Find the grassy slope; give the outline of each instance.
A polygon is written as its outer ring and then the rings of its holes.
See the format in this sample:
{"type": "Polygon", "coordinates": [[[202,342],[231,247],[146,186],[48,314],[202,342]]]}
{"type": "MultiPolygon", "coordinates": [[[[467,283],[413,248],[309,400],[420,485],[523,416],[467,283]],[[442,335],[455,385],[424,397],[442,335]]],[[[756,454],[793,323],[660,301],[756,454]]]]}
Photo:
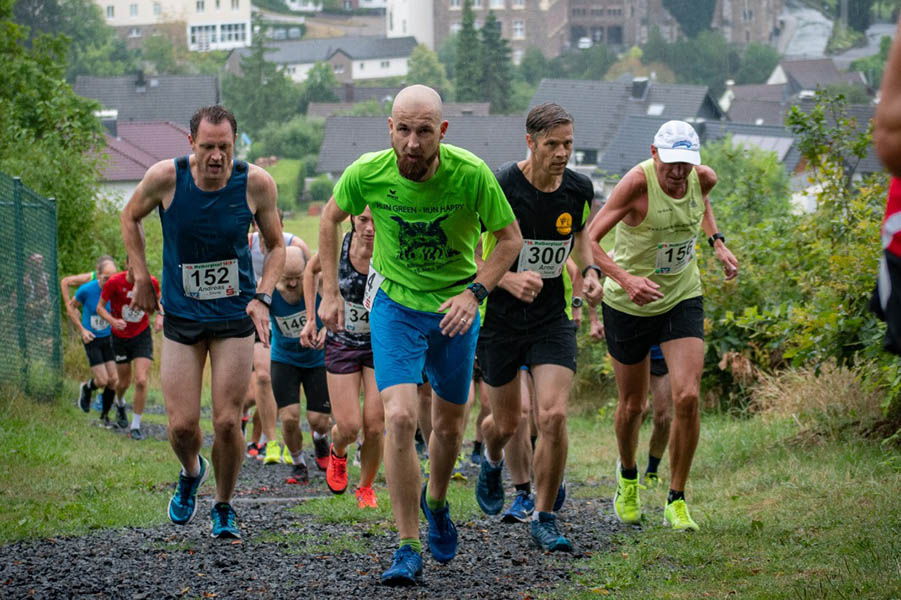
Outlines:
{"type": "MultiPolygon", "coordinates": [[[[901,545],[901,456],[874,443],[853,438],[806,445],[797,443],[797,426],[791,421],[740,420],[718,416],[704,416],[701,441],[688,491],[690,505],[703,530],[696,534],[675,534],[660,527],[664,490],[643,492],[646,517],[644,530],[619,536],[615,553],[595,555],[580,565],[581,597],[664,598],[726,597],[759,598],[889,598],[901,596],[898,558],[901,545]]],[[[78,534],[97,527],[140,526],[165,522],[165,504],[178,466],[166,442],[148,441],[137,444],[93,426],[69,401],[38,405],[22,397],[0,398],[0,496],[0,543],[23,538],[78,534]]],[[[610,416],[571,418],[568,478],[593,483],[578,490],[579,496],[610,497],[615,446],[610,416]]],[[[356,509],[338,497],[307,503],[300,509],[334,521],[359,518],[356,509]]],[[[469,487],[451,486],[451,500],[460,519],[477,510],[469,487]]],[[[388,496],[381,488],[379,514],[367,516],[377,528],[391,527],[388,496]]],[[[560,598],[572,598],[572,588],[560,589],[560,598]]],[[[75,389],[70,384],[66,395],[74,397],[75,389]]]]}

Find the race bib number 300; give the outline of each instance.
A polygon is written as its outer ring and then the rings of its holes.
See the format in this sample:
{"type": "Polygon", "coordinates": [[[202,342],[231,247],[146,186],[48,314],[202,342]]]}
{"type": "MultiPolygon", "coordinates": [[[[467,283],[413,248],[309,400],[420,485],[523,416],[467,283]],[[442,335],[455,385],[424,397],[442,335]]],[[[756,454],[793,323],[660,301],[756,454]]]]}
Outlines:
{"type": "Polygon", "coordinates": [[[301,332],[307,321],[306,310],[286,316],[276,316],[275,320],[278,327],[283,336],[287,338],[300,338],[301,332]]]}
{"type": "Polygon", "coordinates": [[[238,295],[240,291],[237,258],[206,263],[182,264],[183,284],[185,295],[198,300],[211,300],[230,297],[238,295]]]}
{"type": "Polygon", "coordinates": [[[685,269],[694,257],[695,237],[685,241],[676,243],[661,243],[657,246],[655,270],[656,274],[676,274],[685,269]]]}
{"type": "Polygon", "coordinates": [[[518,272],[533,271],[539,273],[543,279],[560,277],[569,254],[572,238],[564,240],[534,240],[524,239],[522,249],[519,257],[518,272]]]}
{"type": "Polygon", "coordinates": [[[345,329],[348,333],[359,334],[366,334],[370,333],[369,313],[363,305],[351,302],[345,301],[345,329]]]}

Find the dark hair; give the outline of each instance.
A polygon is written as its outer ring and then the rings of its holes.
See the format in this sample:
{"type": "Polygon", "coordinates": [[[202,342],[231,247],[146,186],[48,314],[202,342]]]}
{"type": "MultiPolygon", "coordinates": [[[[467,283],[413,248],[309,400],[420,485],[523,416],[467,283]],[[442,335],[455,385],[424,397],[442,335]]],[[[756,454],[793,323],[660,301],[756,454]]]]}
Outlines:
{"type": "Polygon", "coordinates": [[[236,135],[237,129],[236,119],[230,111],[221,105],[211,105],[199,109],[195,112],[190,121],[190,131],[192,138],[196,138],[200,122],[205,119],[215,126],[225,120],[230,123],[232,129],[233,135],[236,135]]]}
{"type": "Polygon", "coordinates": [[[561,106],[555,103],[546,103],[534,107],[528,114],[526,122],[526,131],[530,136],[535,137],[546,132],[553,127],[560,125],[570,124],[574,122],[572,115],[561,106]]]}

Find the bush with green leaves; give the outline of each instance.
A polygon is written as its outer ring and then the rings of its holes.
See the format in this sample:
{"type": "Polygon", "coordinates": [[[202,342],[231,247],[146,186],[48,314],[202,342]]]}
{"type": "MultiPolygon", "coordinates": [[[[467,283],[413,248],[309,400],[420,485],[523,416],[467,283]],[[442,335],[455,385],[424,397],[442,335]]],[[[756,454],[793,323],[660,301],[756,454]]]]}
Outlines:
{"type": "Polygon", "coordinates": [[[328,175],[322,174],[311,182],[309,190],[312,201],[317,202],[324,202],[328,201],[332,193],[333,185],[334,185],[328,175]]]}
{"type": "Polygon", "coordinates": [[[285,122],[271,122],[262,129],[251,146],[248,157],[251,162],[262,156],[276,156],[280,158],[295,158],[300,159],[310,154],[318,153],[324,136],[324,119],[298,115],[285,122]]]}

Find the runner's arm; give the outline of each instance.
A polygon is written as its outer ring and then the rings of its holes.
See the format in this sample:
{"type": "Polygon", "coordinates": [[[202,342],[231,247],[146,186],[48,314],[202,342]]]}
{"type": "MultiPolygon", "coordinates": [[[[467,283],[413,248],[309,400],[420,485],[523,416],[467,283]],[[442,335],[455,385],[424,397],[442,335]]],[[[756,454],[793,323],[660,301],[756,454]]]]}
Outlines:
{"type": "Polygon", "coordinates": [[[75,275],[70,275],[63,277],[60,284],[61,288],[61,294],[65,305],[68,305],[70,301],[70,297],[69,292],[71,287],[78,287],[90,281],[92,277],[92,273],[88,272],[75,275]]]}
{"type": "Polygon", "coordinates": [[[340,297],[337,278],[338,260],[338,241],[339,225],[351,215],[342,210],[332,196],[326,205],[320,218],[319,237],[319,250],[318,254],[322,273],[322,299],[319,311],[319,315],[325,327],[334,331],[342,330],[344,325],[343,304],[340,297]]]}
{"type": "Polygon", "coordinates": [[[84,328],[81,322],[81,317],[80,312],[82,304],[74,298],[72,298],[66,302],[66,312],[69,318],[75,326],[76,330],[80,333],[83,333],[84,328]]]}
{"type": "MultiPolygon", "coordinates": [[[[702,228],[708,239],[718,231],[708,193],[716,184],[717,180],[715,172],[708,167],[697,167],[704,200],[704,211],[702,219],[702,228]]],[[[726,280],[734,279],[738,274],[738,261],[722,240],[716,239],[713,246],[716,256],[723,266],[726,280]]]]}
{"type": "Polygon", "coordinates": [[[168,160],[159,162],[150,167],[120,215],[121,231],[129,262],[134,274],[134,291],[131,305],[148,313],[156,311],[159,307],[157,298],[151,283],[151,277],[146,263],[144,230],[142,224],[142,219],[163,203],[165,197],[174,195],[175,179],[176,175],[174,161],[168,160]]]}
{"type": "Polygon", "coordinates": [[[112,316],[106,309],[104,305],[106,301],[101,295],[101,297],[95,310],[98,315],[109,323],[113,327],[118,330],[123,330],[126,326],[124,319],[118,319],[112,316]]]}
{"type": "Polygon", "coordinates": [[[885,167],[896,177],[901,177],[901,17],[899,16],[898,31],[890,50],[888,59],[883,72],[880,101],[876,108],[873,133],[876,150],[885,167]]]}
{"type": "Polygon", "coordinates": [[[304,270],[303,279],[303,294],[306,307],[315,307],[307,310],[307,321],[301,332],[300,340],[303,346],[313,348],[316,344],[316,337],[318,333],[318,328],[316,322],[315,308],[316,288],[316,275],[322,271],[318,252],[308,261],[304,270]]]}
{"type": "Polygon", "coordinates": [[[573,294],[590,300],[595,304],[600,301],[603,293],[599,275],[594,269],[585,270],[592,262],[592,249],[587,239],[584,231],[574,232],[574,250],[571,254],[570,259],[577,267],[578,278],[573,278],[573,294]]]}
{"type": "Polygon", "coordinates": [[[647,182],[641,167],[637,166],[628,172],[617,184],[604,205],[587,228],[587,237],[594,264],[598,266],[604,274],[612,279],[625,289],[634,303],[642,305],[663,297],[658,285],[649,279],[633,276],[617,265],[614,261],[600,246],[600,240],[610,232],[618,223],[636,210],[638,202],[647,192],[647,182]]]}
{"type": "MultiPolygon", "coordinates": [[[[271,295],[284,268],[285,256],[285,245],[277,209],[277,187],[271,176],[264,170],[254,165],[250,165],[247,188],[248,204],[252,207],[262,240],[268,249],[264,261],[262,275],[255,291],[271,295]]],[[[254,298],[248,304],[246,310],[254,322],[259,337],[265,347],[269,347],[269,307],[254,298]]]]}

